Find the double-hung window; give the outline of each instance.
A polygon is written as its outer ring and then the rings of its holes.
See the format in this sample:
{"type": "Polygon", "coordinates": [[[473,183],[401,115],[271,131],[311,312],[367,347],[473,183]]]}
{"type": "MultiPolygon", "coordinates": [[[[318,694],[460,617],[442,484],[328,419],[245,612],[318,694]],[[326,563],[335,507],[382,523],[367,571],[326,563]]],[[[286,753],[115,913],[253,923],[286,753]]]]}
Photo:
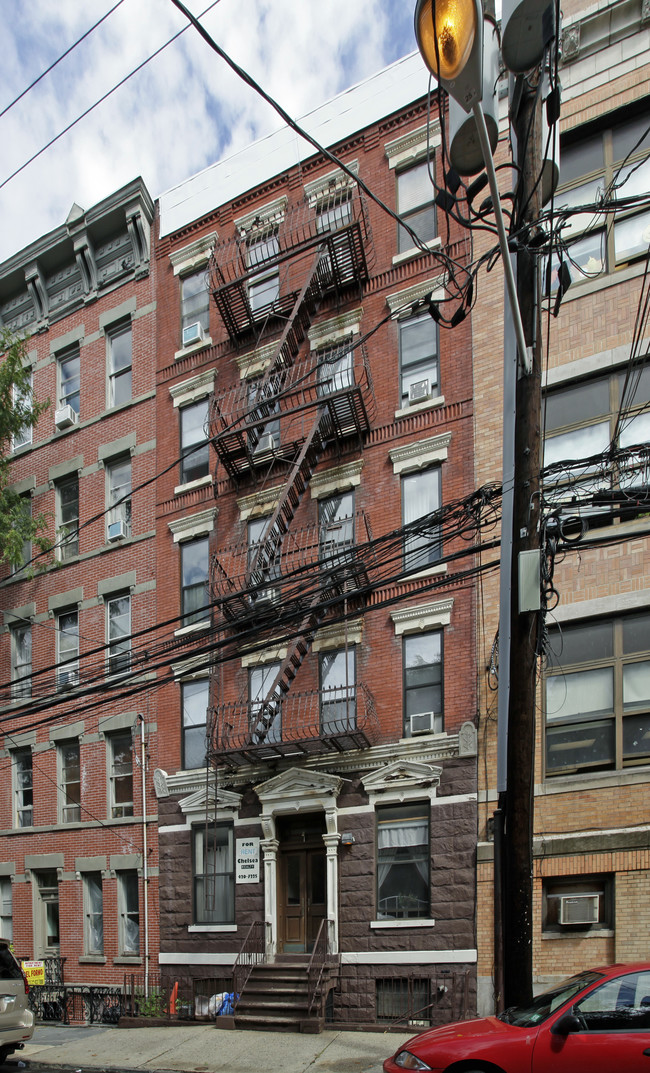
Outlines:
{"type": "Polygon", "coordinates": [[[326,283],[341,284],[348,282],[353,278],[354,270],[350,255],[350,237],[346,234],[337,235],[333,233],[346,227],[352,222],[352,202],[350,189],[339,189],[320,199],[317,205],[316,224],[317,233],[330,235],[327,248],[324,252],[319,265],[319,278],[326,283]]]}
{"type": "Polygon", "coordinates": [[[60,819],[62,823],[80,822],[81,818],[81,807],[80,803],[81,789],[80,746],[78,740],[71,740],[62,743],[59,747],[59,766],[60,778],[59,785],[60,819]]]}
{"type": "Polygon", "coordinates": [[[404,733],[406,737],[421,733],[441,732],[443,728],[443,659],[442,648],[443,644],[442,629],[405,635],[403,640],[404,696],[404,716],[405,722],[404,733]]]}
{"type": "Polygon", "coordinates": [[[0,876],[0,934],[4,938],[11,942],[13,938],[13,913],[12,882],[10,876],[0,876]]]}
{"type": "MultiPolygon", "coordinates": [[[[436,214],[434,200],[434,191],[428,169],[428,165],[426,161],[397,173],[397,210],[400,217],[415,233],[423,244],[430,243],[436,236],[436,214]]],[[[402,253],[414,248],[415,242],[403,226],[399,225],[398,234],[398,252],[402,253]]]]}
{"type": "Polygon", "coordinates": [[[403,525],[411,527],[405,536],[404,552],[405,558],[405,570],[422,570],[439,561],[441,555],[440,532],[440,524],[434,519],[427,521],[427,517],[440,510],[441,502],[441,471],[439,467],[431,467],[424,470],[401,476],[403,525]]]}
{"type": "Polygon", "coordinates": [[[138,956],[140,952],[139,882],[137,870],[125,870],[118,873],[118,903],[119,925],[118,943],[120,956],[138,956]]]}
{"type": "Polygon", "coordinates": [[[207,714],[209,694],[209,679],[203,678],[181,683],[182,721],[182,763],[184,769],[193,769],[204,767],[206,763],[206,752],[207,714]]]}
{"type": "Polygon", "coordinates": [[[69,406],[78,417],[80,413],[80,355],[78,346],[62,353],[58,356],[58,395],[57,410],[69,406]]]}
{"type": "Polygon", "coordinates": [[[57,494],[58,532],[59,541],[58,546],[59,560],[64,561],[79,555],[79,482],[77,474],[59,482],[56,487],[57,494]]]}
{"type": "Polygon", "coordinates": [[[619,768],[648,763],[650,756],[650,612],[644,611],[623,616],[569,624],[549,630],[549,649],[545,679],[545,711],[546,777],[602,768],[619,768]]]}
{"type": "Polygon", "coordinates": [[[439,393],[439,374],[437,326],[428,313],[422,316],[410,317],[398,322],[399,339],[401,404],[403,407],[424,401],[439,393]]]}
{"type": "Polygon", "coordinates": [[[209,297],[206,271],[204,270],[185,276],[181,280],[181,318],[182,340],[183,346],[188,346],[201,341],[205,337],[209,336],[209,297]]]}
{"type": "Polygon", "coordinates": [[[270,518],[265,517],[253,519],[247,523],[247,565],[252,584],[257,586],[255,593],[251,598],[252,603],[276,603],[280,597],[280,589],[270,583],[280,576],[280,557],[277,549],[266,549],[265,544],[267,530],[270,518]]]}
{"type": "Polygon", "coordinates": [[[348,389],[354,385],[354,352],[350,341],[335,347],[330,347],[319,352],[317,357],[318,363],[318,374],[317,389],[319,395],[326,395],[348,389]]]}
{"type": "Polygon", "coordinates": [[[104,955],[103,899],[103,889],[101,872],[89,872],[84,874],[83,881],[84,915],[84,954],[89,955],[104,955]]]}
{"type": "Polygon", "coordinates": [[[36,872],[37,888],[37,902],[35,907],[36,913],[34,932],[36,952],[44,956],[57,956],[60,951],[59,904],[59,890],[58,875],[56,869],[36,872]]]}
{"type": "Polygon", "coordinates": [[[181,544],[181,602],[182,626],[208,621],[210,616],[208,575],[209,567],[209,542],[207,536],[181,544]]]}
{"type": "Polygon", "coordinates": [[[110,774],[110,812],[111,818],[122,818],[134,816],[133,798],[134,794],[133,777],[133,747],[131,733],[114,733],[108,739],[110,774]]]}
{"type": "Polygon", "coordinates": [[[263,707],[263,701],[267,698],[279,671],[280,665],[277,661],[249,668],[249,712],[251,733],[255,742],[274,742],[282,740],[282,713],[280,700],[272,700],[267,707],[263,707]]]}
{"type": "Polygon", "coordinates": [[[130,665],[131,647],[131,599],[128,593],[110,597],[106,603],[108,658],[108,673],[112,675],[127,671],[130,665]]]}
{"type": "Polygon", "coordinates": [[[132,327],[130,321],[107,332],[109,396],[109,406],[117,406],[129,401],[132,396],[132,327]]]}
{"type": "Polygon", "coordinates": [[[376,809],[377,828],[377,919],[407,919],[428,918],[430,914],[429,824],[430,808],[428,803],[390,805],[376,809]]]}
{"type": "Polygon", "coordinates": [[[181,463],[181,485],[204,477],[209,474],[209,446],[207,434],[208,414],[208,399],[204,398],[180,409],[181,463]]]}
{"type": "Polygon", "coordinates": [[[193,829],[193,838],[194,922],[198,924],[231,924],[235,921],[234,908],[234,842],[232,825],[214,823],[193,829]]]}
{"type": "Polygon", "coordinates": [[[129,457],[118,459],[107,465],[108,531],[109,540],[119,537],[127,537],[131,535],[132,507],[131,493],[132,489],[131,468],[131,461],[129,457]]]}
{"type": "Polygon", "coordinates": [[[12,698],[17,699],[31,696],[32,686],[32,634],[31,625],[22,625],[11,628],[11,652],[12,698]]]}
{"type": "MultiPolygon", "coordinates": [[[[14,410],[21,409],[31,411],[33,395],[33,374],[30,369],[28,376],[28,381],[21,387],[14,385],[13,390],[13,398],[14,410]]],[[[21,447],[31,444],[33,436],[33,429],[31,424],[26,424],[12,435],[12,449],[16,450],[21,447]]]]}
{"type": "Polygon", "coordinates": [[[64,690],[78,684],[79,678],[79,620],[78,611],[74,609],[61,612],[57,615],[57,671],[56,678],[58,690],[64,690]]]}
{"type": "Polygon", "coordinates": [[[255,454],[263,454],[278,447],[280,443],[280,421],[278,417],[272,416],[279,412],[280,406],[279,402],[277,378],[268,378],[263,384],[258,381],[253,380],[248,383],[247,391],[248,405],[248,420],[251,426],[249,434],[249,446],[255,454]]]}
{"type": "Polygon", "coordinates": [[[343,649],[323,652],[320,656],[320,688],[321,702],[320,709],[321,731],[324,735],[344,733],[356,727],[356,666],[355,649],[352,647],[347,650],[343,649]]]}
{"type": "MultiPolygon", "coordinates": [[[[566,262],[574,282],[606,272],[612,272],[630,262],[647,256],[650,214],[645,197],[650,186],[650,132],[647,126],[647,103],[637,116],[626,114],[599,131],[581,135],[562,145],[561,168],[561,185],[555,195],[555,214],[567,213],[561,236],[569,246],[566,262]],[[609,211],[603,211],[603,199],[606,194],[609,211]]],[[[557,279],[552,279],[552,286],[557,286],[557,279]]]]}
{"type": "Polygon", "coordinates": [[[345,559],[345,551],[353,546],[355,541],[354,520],[354,491],[347,491],[320,500],[318,505],[319,521],[319,559],[326,560],[325,566],[330,565],[336,565],[345,559]]]}
{"type": "Polygon", "coordinates": [[[255,273],[249,277],[248,296],[252,312],[262,317],[268,314],[279,297],[280,281],[277,259],[279,248],[277,232],[273,229],[265,233],[254,233],[246,241],[246,258],[249,271],[255,269],[255,273]]]}
{"type": "Polygon", "coordinates": [[[31,748],[16,749],[13,754],[14,798],[15,803],[14,814],[14,825],[19,828],[33,826],[33,769],[31,748]]]}

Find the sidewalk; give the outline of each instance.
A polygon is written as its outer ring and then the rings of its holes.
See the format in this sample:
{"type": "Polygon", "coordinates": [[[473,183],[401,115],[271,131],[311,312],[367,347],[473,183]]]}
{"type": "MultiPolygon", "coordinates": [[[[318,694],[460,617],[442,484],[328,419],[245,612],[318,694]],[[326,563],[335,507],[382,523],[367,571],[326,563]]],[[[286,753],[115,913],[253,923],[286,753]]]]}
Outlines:
{"type": "Polygon", "coordinates": [[[403,1034],[331,1030],[318,1034],[259,1032],[242,1030],[220,1031],[210,1024],[129,1029],[98,1026],[71,1028],[60,1026],[38,1025],[30,1042],[8,1059],[6,1070],[16,1070],[20,1061],[29,1070],[37,1071],[58,1067],[71,1070],[168,1071],[191,1071],[195,1073],[248,1073],[261,1068],[271,1073],[380,1073],[383,1060],[394,1052],[413,1032],[403,1034]]]}

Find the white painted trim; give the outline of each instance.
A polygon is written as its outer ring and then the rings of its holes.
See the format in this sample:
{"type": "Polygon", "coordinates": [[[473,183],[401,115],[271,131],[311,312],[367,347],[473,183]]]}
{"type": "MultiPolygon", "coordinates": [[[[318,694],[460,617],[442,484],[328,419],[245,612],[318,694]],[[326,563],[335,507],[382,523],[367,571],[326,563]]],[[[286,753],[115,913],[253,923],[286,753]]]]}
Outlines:
{"type": "Polygon", "coordinates": [[[553,613],[554,619],[558,622],[567,622],[599,616],[612,615],[650,606],[650,590],[646,589],[635,592],[626,592],[573,603],[560,603],[553,613]]]}
{"type": "Polygon", "coordinates": [[[217,370],[209,369],[184,381],[172,385],[169,389],[173,402],[174,407],[180,407],[199,400],[211,394],[214,388],[214,383],[217,370]]]}
{"type": "Polygon", "coordinates": [[[237,956],[236,952],[226,953],[199,953],[191,951],[182,952],[162,953],[158,954],[158,961],[160,965],[201,965],[205,966],[220,965],[232,966],[237,956]]]}
{"type": "Polygon", "coordinates": [[[359,460],[329,469],[314,475],[310,482],[310,493],[312,498],[317,500],[336,493],[349,490],[360,485],[361,481],[361,473],[363,466],[363,460],[359,460]]]}
{"type": "Polygon", "coordinates": [[[363,309],[359,308],[329,318],[310,328],[308,334],[311,351],[319,350],[330,344],[342,341],[360,332],[363,309]]]}
{"type": "Polygon", "coordinates": [[[402,289],[386,296],[386,302],[392,314],[406,307],[411,307],[417,302],[421,301],[428,295],[434,292],[434,300],[440,301],[444,296],[444,287],[446,279],[446,273],[442,273],[402,289]]]}
{"type": "Polygon", "coordinates": [[[236,933],[239,927],[235,924],[233,925],[194,925],[188,926],[187,931],[192,934],[199,933],[236,933]]]}
{"type": "Polygon", "coordinates": [[[395,635],[400,636],[427,630],[449,626],[453,607],[453,598],[400,608],[389,613],[394,625],[395,635]]]}
{"type": "Polygon", "coordinates": [[[423,242],[424,250],[418,247],[412,247],[400,253],[394,255],[392,259],[393,266],[397,266],[406,263],[424,255],[428,251],[441,248],[442,243],[440,238],[438,237],[424,243],[423,242]]]}
{"type": "Polygon", "coordinates": [[[440,124],[436,119],[428,124],[423,125],[386,143],[384,147],[390,169],[412,165],[426,159],[427,149],[432,153],[441,145],[440,124]]]}
{"type": "Polygon", "coordinates": [[[394,474],[399,475],[414,472],[447,460],[448,450],[452,437],[452,432],[444,432],[426,439],[417,441],[389,450],[389,457],[393,466],[394,474]]]}
{"type": "Polygon", "coordinates": [[[169,255],[173,269],[174,275],[187,275],[207,264],[218,236],[216,230],[186,245],[173,251],[169,255]]]}
{"type": "Polygon", "coordinates": [[[471,949],[447,950],[437,951],[433,950],[415,951],[353,952],[344,952],[340,955],[342,963],[352,965],[411,964],[457,964],[466,962],[477,963],[477,950],[471,949]]]}
{"type": "Polygon", "coordinates": [[[395,419],[398,420],[412,416],[417,413],[433,409],[441,408],[445,406],[445,396],[441,395],[424,401],[425,402],[416,403],[395,411],[395,419]]]}
{"type": "MultiPolygon", "coordinates": [[[[354,179],[340,167],[304,184],[305,197],[312,208],[317,206],[324,198],[343,190],[353,189],[356,185],[354,179]]],[[[346,166],[349,170],[358,176],[360,162],[356,159],[349,162],[346,166]]]]}
{"type": "Polygon", "coordinates": [[[370,922],[370,929],[415,928],[431,927],[435,926],[435,920],[431,918],[418,920],[413,919],[399,920],[378,920],[370,922]]]}
{"type": "Polygon", "coordinates": [[[183,833],[190,829],[190,822],[186,824],[179,824],[160,826],[158,828],[158,835],[166,834],[183,833]]]}
{"type": "Polygon", "coordinates": [[[168,526],[173,535],[174,544],[200,536],[204,536],[213,530],[219,507],[212,507],[207,510],[169,522],[168,526]]]}
{"type": "Polygon", "coordinates": [[[267,234],[270,228],[280,223],[284,218],[288,204],[288,195],[282,195],[270,202],[234,220],[236,230],[244,237],[267,234]]]}
{"type": "Polygon", "coordinates": [[[213,484],[213,479],[211,474],[208,474],[202,477],[178,486],[174,487],[174,495],[185,494],[198,488],[213,484]]]}

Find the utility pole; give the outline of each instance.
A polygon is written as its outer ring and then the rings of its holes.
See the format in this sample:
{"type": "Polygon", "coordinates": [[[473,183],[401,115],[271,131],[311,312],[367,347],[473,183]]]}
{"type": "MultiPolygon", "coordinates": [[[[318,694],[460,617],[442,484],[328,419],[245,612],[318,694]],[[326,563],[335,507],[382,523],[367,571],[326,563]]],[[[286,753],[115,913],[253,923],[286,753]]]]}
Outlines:
{"type": "Polygon", "coordinates": [[[538,258],[528,249],[529,230],[541,212],[541,98],[527,78],[518,76],[511,98],[511,126],[515,141],[515,161],[518,167],[516,219],[522,239],[517,249],[517,292],[523,327],[532,360],[529,373],[523,373],[520,354],[515,403],[514,490],[512,521],[510,666],[507,755],[507,788],[502,801],[505,823],[503,853],[502,906],[504,1001],[505,1007],[532,999],[533,906],[532,901],[534,778],[539,612],[534,600],[526,602],[522,552],[534,552],[533,567],[536,577],[540,562],[539,493],[541,463],[541,327],[538,258]]]}

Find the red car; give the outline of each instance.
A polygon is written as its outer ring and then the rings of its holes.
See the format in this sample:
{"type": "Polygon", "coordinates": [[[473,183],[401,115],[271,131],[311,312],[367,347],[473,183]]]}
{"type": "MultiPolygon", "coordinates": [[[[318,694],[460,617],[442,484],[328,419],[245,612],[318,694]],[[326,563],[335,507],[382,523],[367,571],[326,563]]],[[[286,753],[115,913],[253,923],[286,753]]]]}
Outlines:
{"type": "Polygon", "coordinates": [[[499,1015],[459,1022],[424,1032],[412,1038],[382,1065],[386,1073],[400,1073],[404,1070],[474,1073],[650,1073],[650,963],[611,966],[582,972],[536,996],[530,1004],[511,1007],[499,1015]]]}

